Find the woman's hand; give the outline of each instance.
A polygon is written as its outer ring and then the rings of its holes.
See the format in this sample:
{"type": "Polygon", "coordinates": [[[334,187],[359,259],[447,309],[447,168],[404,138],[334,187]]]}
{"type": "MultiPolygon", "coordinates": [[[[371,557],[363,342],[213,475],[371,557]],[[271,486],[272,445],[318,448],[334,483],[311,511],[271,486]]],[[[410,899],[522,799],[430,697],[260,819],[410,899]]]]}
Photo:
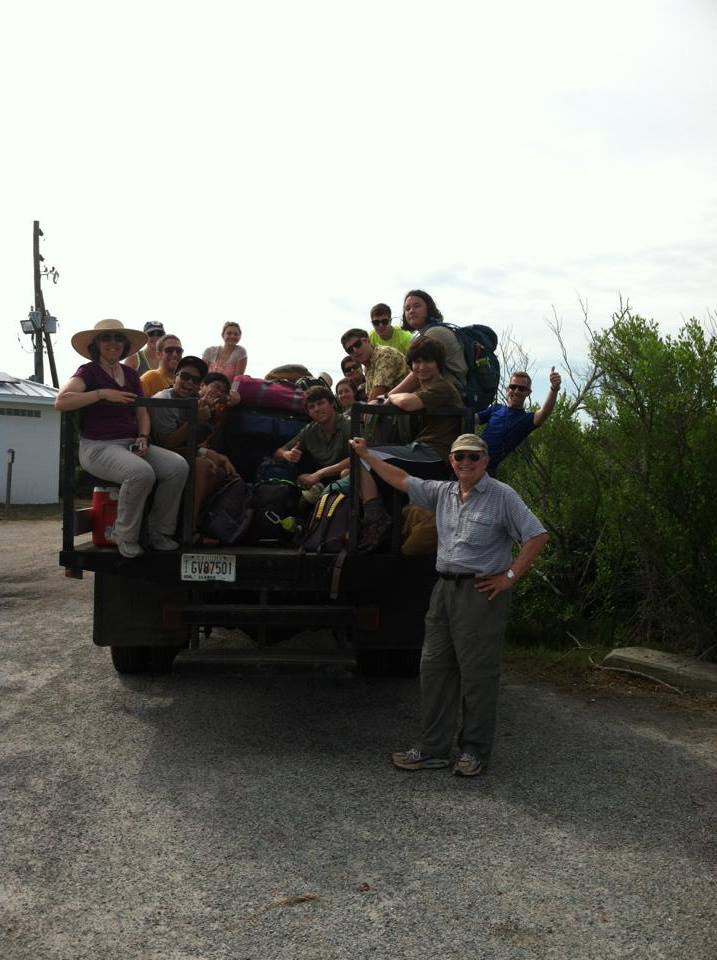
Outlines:
{"type": "Polygon", "coordinates": [[[147,438],[143,436],[139,436],[136,440],[134,446],[133,452],[138,456],[144,458],[147,453],[149,444],[147,438]]]}
{"type": "Polygon", "coordinates": [[[104,388],[97,391],[98,396],[98,400],[128,405],[135,402],[137,398],[136,394],[126,391],[108,388],[104,388]]]}

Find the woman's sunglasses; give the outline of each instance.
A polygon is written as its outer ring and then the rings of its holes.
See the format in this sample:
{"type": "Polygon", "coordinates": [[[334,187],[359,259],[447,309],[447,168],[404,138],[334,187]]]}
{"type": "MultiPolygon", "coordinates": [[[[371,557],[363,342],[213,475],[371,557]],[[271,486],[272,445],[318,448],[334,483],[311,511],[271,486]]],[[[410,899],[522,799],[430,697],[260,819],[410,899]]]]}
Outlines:
{"type": "Polygon", "coordinates": [[[96,339],[100,342],[104,343],[108,343],[112,342],[125,344],[129,342],[124,335],[120,334],[100,334],[96,339]]]}
{"type": "Polygon", "coordinates": [[[461,462],[465,459],[475,462],[479,461],[486,454],[480,453],[466,452],[462,452],[458,451],[460,452],[453,453],[453,457],[457,462],[461,462]]]}

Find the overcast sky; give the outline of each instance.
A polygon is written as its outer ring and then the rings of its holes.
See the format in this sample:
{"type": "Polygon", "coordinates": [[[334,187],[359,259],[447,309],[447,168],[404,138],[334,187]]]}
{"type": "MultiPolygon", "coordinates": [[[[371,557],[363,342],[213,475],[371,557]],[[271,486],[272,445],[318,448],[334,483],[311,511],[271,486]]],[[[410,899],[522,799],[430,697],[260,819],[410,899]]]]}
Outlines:
{"type": "Polygon", "coordinates": [[[189,353],[217,343],[224,319],[240,321],[251,373],[260,376],[277,363],[297,362],[336,374],[342,353],[338,338],[349,326],[366,326],[371,304],[386,300],[398,314],[406,290],[421,286],[433,294],[448,321],[510,329],[531,355],[540,386],[558,353],[545,322],[555,306],[576,360],[586,353],[578,298],[587,299],[593,325],[605,325],[622,295],[667,332],[716,308],[717,229],[715,48],[717,20],[716,0],[650,0],[454,2],[211,2],[77,2],[14,4],[4,13],[0,55],[3,96],[2,215],[0,222],[0,368],[24,377],[33,371],[28,338],[18,332],[32,301],[31,221],[38,218],[46,234],[43,252],[61,280],[44,288],[48,307],[61,323],[55,342],[61,383],[79,362],[69,344],[71,334],[109,316],[139,328],[152,317],[180,335],[189,353]]]}

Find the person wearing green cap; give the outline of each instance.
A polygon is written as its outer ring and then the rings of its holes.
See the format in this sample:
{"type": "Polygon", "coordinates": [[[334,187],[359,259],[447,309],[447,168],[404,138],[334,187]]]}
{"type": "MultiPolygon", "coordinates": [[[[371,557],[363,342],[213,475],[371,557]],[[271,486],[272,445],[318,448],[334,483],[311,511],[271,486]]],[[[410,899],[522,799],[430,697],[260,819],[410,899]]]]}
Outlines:
{"type": "Polygon", "coordinates": [[[511,587],[526,573],[549,539],[544,527],[512,488],[486,474],[489,458],[486,442],[474,434],[462,434],[451,444],[449,462],[457,479],[450,481],[422,480],[373,454],[362,437],[349,441],[362,462],[390,485],[407,494],[412,504],[435,513],[438,538],[437,563],[438,579],[432,592],[425,622],[425,635],[421,661],[422,735],[418,745],[391,755],[395,767],[410,771],[452,768],[456,775],[471,777],[485,772],[490,756],[495,732],[502,641],[507,622],[511,587]],[[462,720],[458,735],[458,756],[451,765],[450,755],[460,711],[462,720]],[[512,547],[517,541],[522,547],[514,558],[512,547]]]}

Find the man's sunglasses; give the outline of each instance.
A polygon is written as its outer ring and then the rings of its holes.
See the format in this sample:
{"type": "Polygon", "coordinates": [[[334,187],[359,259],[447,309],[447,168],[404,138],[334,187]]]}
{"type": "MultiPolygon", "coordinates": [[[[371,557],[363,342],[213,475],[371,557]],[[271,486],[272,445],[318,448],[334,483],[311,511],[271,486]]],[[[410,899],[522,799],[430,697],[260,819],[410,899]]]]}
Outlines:
{"type": "Polygon", "coordinates": [[[162,347],[162,351],[169,354],[174,353],[181,355],[183,354],[183,348],[170,346],[168,347],[162,347]]]}
{"type": "Polygon", "coordinates": [[[530,388],[528,386],[517,384],[509,384],[507,389],[520,392],[529,392],[530,388]]]}
{"type": "Polygon", "coordinates": [[[385,317],[381,318],[373,319],[371,322],[374,327],[388,325],[392,322],[390,317],[385,317]]]}
{"type": "Polygon", "coordinates": [[[125,344],[129,342],[124,335],[120,334],[102,334],[97,337],[98,342],[107,343],[113,342],[125,344]]]}
{"type": "Polygon", "coordinates": [[[181,380],[186,381],[190,381],[195,384],[198,385],[202,382],[202,376],[194,375],[185,370],[181,370],[178,375],[181,380]]]}
{"type": "Polygon", "coordinates": [[[346,349],[347,353],[352,353],[361,348],[362,343],[363,343],[365,338],[355,341],[351,344],[346,345],[346,349]]]}
{"type": "Polygon", "coordinates": [[[158,338],[164,335],[161,331],[151,331],[146,334],[148,338],[158,338]]]}
{"type": "Polygon", "coordinates": [[[458,462],[462,462],[465,458],[473,462],[477,462],[485,456],[485,453],[463,452],[460,451],[453,454],[453,458],[458,462]]]}

